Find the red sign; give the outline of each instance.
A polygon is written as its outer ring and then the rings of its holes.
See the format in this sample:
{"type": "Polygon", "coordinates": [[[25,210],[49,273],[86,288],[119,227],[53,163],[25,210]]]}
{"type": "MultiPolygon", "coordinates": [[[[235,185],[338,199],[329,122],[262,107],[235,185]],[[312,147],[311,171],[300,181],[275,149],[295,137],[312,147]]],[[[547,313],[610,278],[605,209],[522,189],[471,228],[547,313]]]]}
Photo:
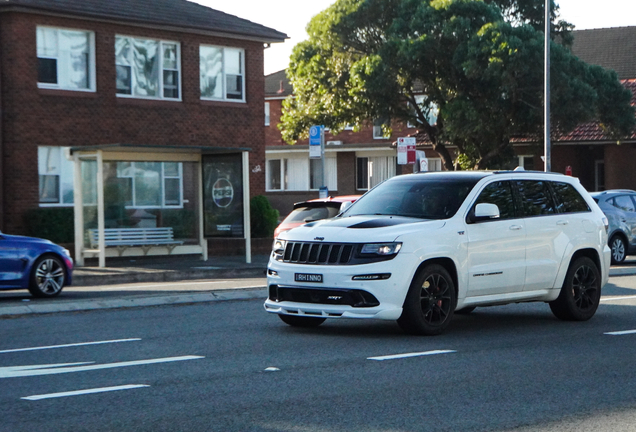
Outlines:
{"type": "Polygon", "coordinates": [[[402,165],[409,164],[416,164],[416,139],[413,137],[409,137],[407,138],[398,138],[397,153],[397,160],[398,164],[402,165]]]}
{"type": "Polygon", "coordinates": [[[569,176],[572,176],[572,167],[568,165],[569,166],[566,166],[565,170],[565,174],[569,176]]]}

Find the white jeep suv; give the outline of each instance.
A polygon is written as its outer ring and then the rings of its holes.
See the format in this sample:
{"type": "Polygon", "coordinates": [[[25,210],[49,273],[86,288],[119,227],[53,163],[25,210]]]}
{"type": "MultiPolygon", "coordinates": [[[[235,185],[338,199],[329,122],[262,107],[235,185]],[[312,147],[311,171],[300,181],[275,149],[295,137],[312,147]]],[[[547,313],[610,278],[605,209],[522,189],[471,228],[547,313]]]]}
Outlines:
{"type": "Polygon", "coordinates": [[[488,172],[467,171],[412,174],[394,177],[375,187],[335,218],[310,223],[283,233],[275,241],[268,267],[268,297],[264,305],[266,311],[277,314],[288,325],[306,327],[318,326],[328,318],[370,318],[394,320],[409,334],[438,335],[447,327],[455,313],[468,313],[477,307],[535,301],[548,302],[554,315],[560,319],[581,321],[590,319],[596,312],[603,287],[609,278],[610,250],[607,245],[607,219],[577,179],[559,174],[526,171],[488,172]]]}

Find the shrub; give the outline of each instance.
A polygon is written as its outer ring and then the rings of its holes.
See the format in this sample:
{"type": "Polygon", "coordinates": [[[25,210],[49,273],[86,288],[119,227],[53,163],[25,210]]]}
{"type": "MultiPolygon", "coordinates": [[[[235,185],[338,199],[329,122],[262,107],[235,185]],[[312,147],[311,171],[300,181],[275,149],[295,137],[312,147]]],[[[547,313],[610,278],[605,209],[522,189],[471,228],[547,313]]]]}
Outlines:
{"type": "Polygon", "coordinates": [[[47,239],[55,243],[74,243],[74,211],[72,207],[61,207],[59,208],[40,208],[28,210],[24,216],[26,228],[26,234],[33,237],[37,237],[47,239]]]}
{"type": "Polygon", "coordinates": [[[263,238],[272,237],[274,230],[278,224],[279,212],[273,208],[265,196],[260,195],[252,198],[250,202],[251,226],[251,236],[257,238],[263,238]]]}

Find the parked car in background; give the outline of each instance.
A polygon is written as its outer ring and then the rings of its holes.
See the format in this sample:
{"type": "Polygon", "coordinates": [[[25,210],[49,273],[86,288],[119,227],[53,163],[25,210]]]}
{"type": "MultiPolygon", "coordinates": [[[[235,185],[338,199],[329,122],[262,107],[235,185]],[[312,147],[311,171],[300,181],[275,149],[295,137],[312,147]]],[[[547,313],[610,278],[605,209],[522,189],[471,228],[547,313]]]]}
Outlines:
{"type": "Polygon", "coordinates": [[[608,190],[606,191],[591,193],[591,195],[608,218],[609,222],[609,245],[611,249],[611,264],[621,264],[628,255],[636,254],[636,191],[630,190],[608,190]]]}
{"type": "Polygon", "coordinates": [[[348,196],[341,196],[315,199],[307,201],[295,203],[292,211],[279,225],[274,232],[274,238],[278,237],[279,234],[283,232],[309,222],[334,217],[346,206],[358,199],[361,195],[350,195],[348,196]]]}
{"type": "Polygon", "coordinates": [[[4,234],[0,231],[0,290],[11,289],[28,289],[33,296],[40,297],[52,297],[57,295],[62,291],[63,287],[71,284],[72,279],[73,261],[68,250],[45,239],[4,234]]]}

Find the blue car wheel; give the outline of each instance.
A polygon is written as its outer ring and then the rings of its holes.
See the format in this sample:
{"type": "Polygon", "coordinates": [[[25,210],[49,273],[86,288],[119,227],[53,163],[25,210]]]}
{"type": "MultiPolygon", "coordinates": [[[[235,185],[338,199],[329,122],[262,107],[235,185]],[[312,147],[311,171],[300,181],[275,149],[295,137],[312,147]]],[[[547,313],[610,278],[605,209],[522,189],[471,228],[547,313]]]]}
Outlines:
{"type": "Polygon", "coordinates": [[[46,255],[37,259],[33,267],[29,286],[29,290],[32,295],[36,297],[54,297],[60,293],[65,283],[66,275],[66,270],[62,261],[58,257],[51,255],[46,255]]]}

